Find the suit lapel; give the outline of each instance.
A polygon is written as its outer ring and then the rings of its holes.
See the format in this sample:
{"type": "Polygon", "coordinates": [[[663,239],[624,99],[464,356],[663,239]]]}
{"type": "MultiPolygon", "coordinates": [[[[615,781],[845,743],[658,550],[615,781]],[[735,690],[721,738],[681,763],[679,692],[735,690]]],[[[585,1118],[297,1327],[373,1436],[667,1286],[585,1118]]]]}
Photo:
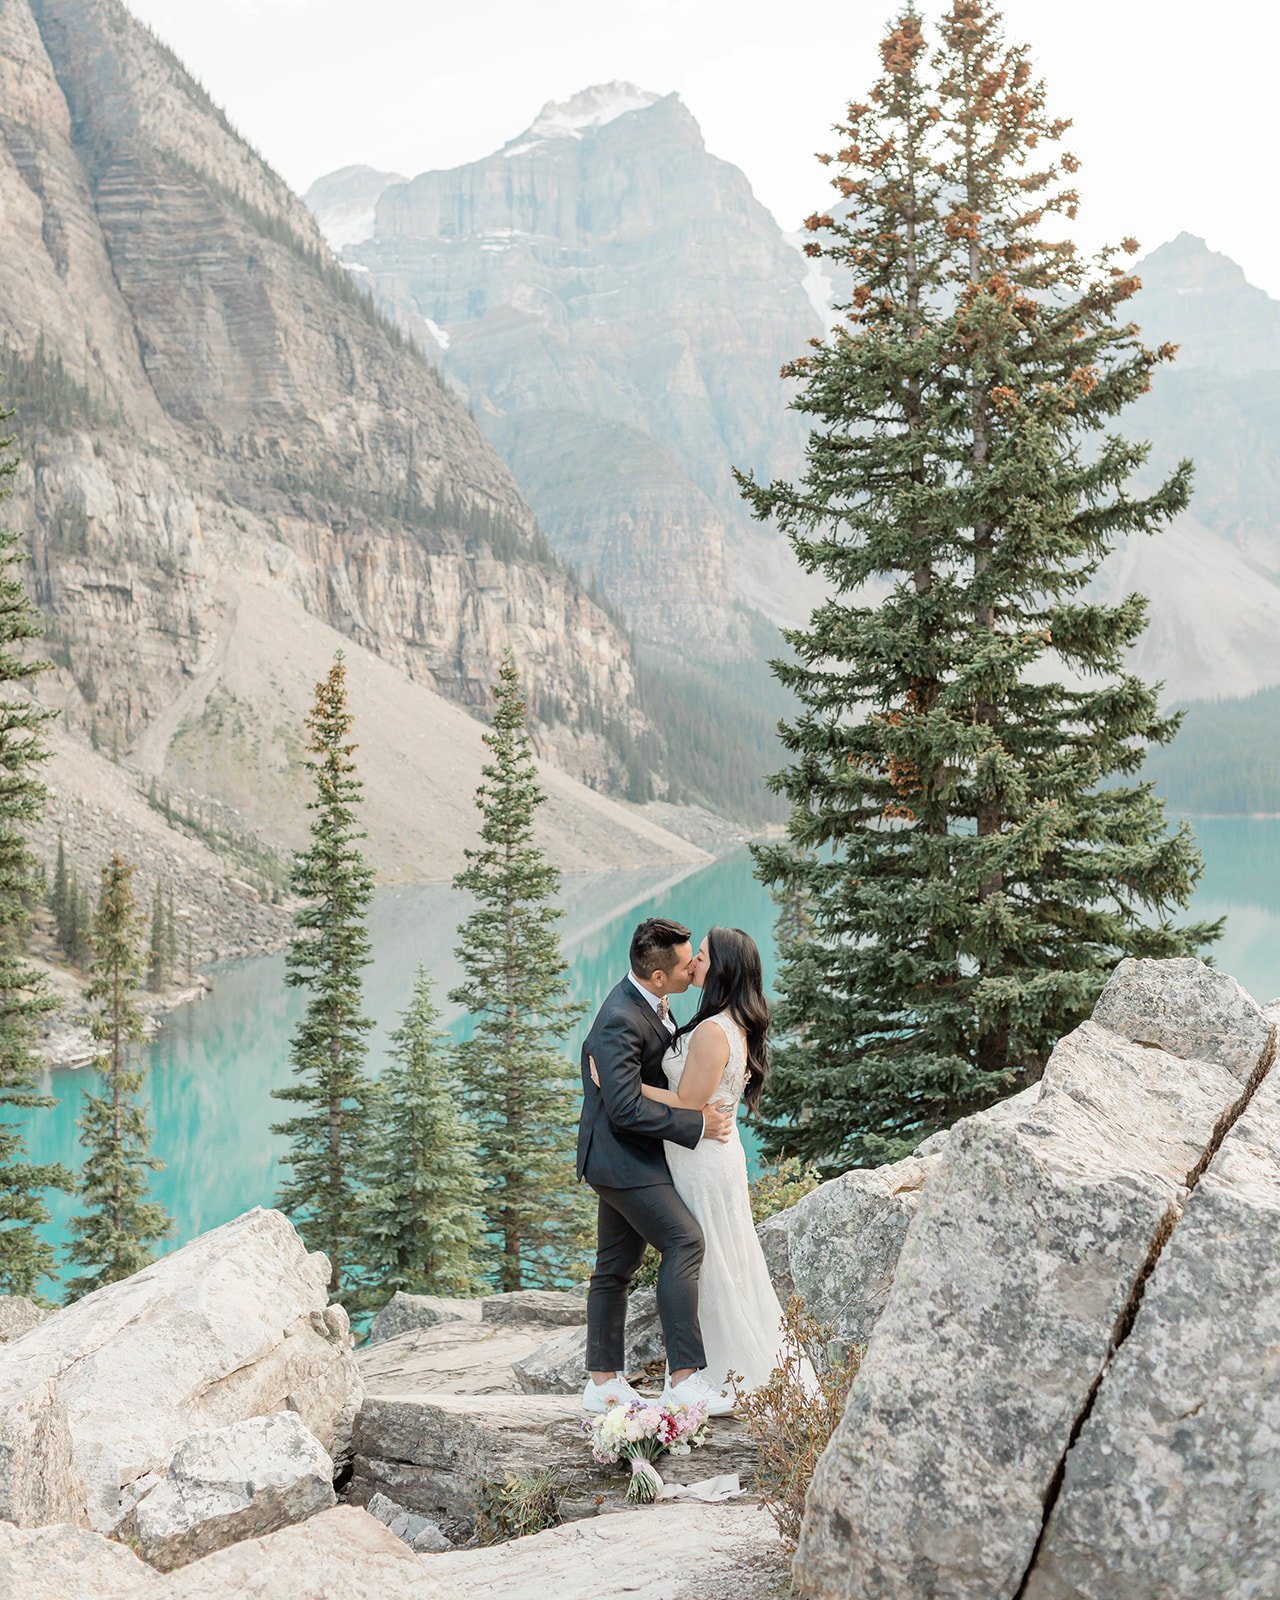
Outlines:
{"type": "Polygon", "coordinates": [[[655,1012],[634,984],[629,979],[624,978],[621,985],[627,992],[627,996],[662,1043],[665,1050],[670,1044],[672,1037],[655,1012]]]}

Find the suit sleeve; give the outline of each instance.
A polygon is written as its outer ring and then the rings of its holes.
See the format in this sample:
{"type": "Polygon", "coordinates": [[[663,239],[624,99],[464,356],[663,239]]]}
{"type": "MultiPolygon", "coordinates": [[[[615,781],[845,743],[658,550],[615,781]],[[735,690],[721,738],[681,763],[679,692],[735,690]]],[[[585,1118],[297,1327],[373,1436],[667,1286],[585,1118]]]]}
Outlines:
{"type": "Polygon", "coordinates": [[[623,1012],[616,1011],[593,1031],[592,1050],[600,1080],[600,1089],[609,1121],[618,1130],[669,1141],[690,1148],[698,1145],[703,1133],[703,1117],[700,1111],[664,1105],[641,1095],[642,1044],[634,1026],[623,1012]]]}

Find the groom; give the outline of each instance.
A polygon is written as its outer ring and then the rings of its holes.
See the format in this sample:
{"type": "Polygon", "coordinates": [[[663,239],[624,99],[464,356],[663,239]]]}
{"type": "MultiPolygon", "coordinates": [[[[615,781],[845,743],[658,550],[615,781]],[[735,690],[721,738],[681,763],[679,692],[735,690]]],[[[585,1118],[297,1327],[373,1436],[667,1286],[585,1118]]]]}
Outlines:
{"type": "Polygon", "coordinates": [[[589,1380],[582,1399],[585,1410],[602,1413],[612,1403],[642,1400],[624,1377],[624,1338],[629,1286],[650,1243],[661,1255],[656,1294],[669,1371],[662,1402],[669,1404],[705,1404],[711,1416],[731,1412],[733,1400],[713,1387],[702,1374],[705,1360],[698,1320],[698,1277],[704,1250],[702,1230],[673,1186],[663,1147],[664,1140],[692,1148],[704,1137],[726,1142],[732,1127],[732,1113],[710,1104],[701,1111],[666,1106],[641,1096],[641,1083],[667,1088],[661,1064],[677,1028],[669,1013],[669,996],[688,990],[694,965],[689,929],[674,921],[651,917],[637,926],[630,947],[630,972],[605,999],[583,1046],[581,1062],[584,1099],[578,1136],[577,1173],[598,1195],[598,1251],[587,1304],[589,1380]]]}

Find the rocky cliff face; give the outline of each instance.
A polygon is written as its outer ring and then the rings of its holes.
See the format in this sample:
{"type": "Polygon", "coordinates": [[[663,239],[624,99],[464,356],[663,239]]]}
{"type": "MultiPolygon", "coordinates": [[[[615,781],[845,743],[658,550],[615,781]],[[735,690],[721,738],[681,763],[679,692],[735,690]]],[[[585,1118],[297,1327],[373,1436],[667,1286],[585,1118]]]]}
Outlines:
{"type": "MultiPolygon", "coordinates": [[[[388,185],[378,198],[369,236],[343,252],[385,306],[442,365],[510,466],[556,549],[597,579],[645,636],[703,650],[745,645],[733,605],[743,599],[779,620],[805,611],[808,591],[783,546],[746,516],[731,473],[734,466],[769,476],[795,471],[806,436],[777,373],[820,326],[804,284],[805,266],[737,169],[707,153],[694,118],[681,103],[614,82],[544,108],[531,127],[486,160],[388,185]]],[[[335,196],[349,178],[335,173],[307,195],[335,243],[351,235],[335,196]]]]}
{"type": "Polygon", "coordinates": [[[1121,421],[1127,436],[1152,441],[1152,455],[1138,482],[1149,488],[1184,457],[1195,462],[1194,500],[1168,533],[1153,540],[1137,535],[1106,561],[1098,588],[1108,598],[1135,588],[1150,597],[1151,626],[1135,651],[1136,666],[1148,677],[1164,679],[1169,700],[1243,695],[1280,682],[1280,352],[1280,303],[1246,281],[1241,268],[1194,236],[1184,233],[1138,262],[1143,288],[1131,303],[1131,314],[1150,345],[1169,341],[1179,346],[1177,361],[1154,375],[1152,389],[1121,421]]]}
{"type": "Polygon", "coordinates": [[[238,136],[180,65],[116,0],[5,0],[0,6],[0,215],[7,250],[0,280],[0,360],[25,462],[10,520],[31,532],[34,584],[60,670],[51,688],[72,723],[127,751],[153,730],[214,655],[225,608],[218,582],[229,575],[286,595],[324,623],[387,659],[410,679],[470,706],[482,705],[504,646],[513,648],[530,693],[541,747],[569,769],[603,788],[621,771],[616,744],[645,728],[634,703],[630,649],[613,624],[550,555],[506,466],[425,360],[381,317],[331,255],[308,210],[238,136]]]}

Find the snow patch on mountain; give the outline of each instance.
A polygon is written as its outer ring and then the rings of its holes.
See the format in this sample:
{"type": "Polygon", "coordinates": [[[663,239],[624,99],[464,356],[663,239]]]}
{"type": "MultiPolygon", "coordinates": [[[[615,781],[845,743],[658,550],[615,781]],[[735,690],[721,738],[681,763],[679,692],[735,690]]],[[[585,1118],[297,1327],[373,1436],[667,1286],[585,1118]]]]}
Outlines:
{"type": "Polygon", "coordinates": [[[659,94],[641,89],[630,83],[615,80],[607,84],[592,86],[576,93],[566,102],[547,101],[530,128],[503,148],[501,154],[509,158],[524,152],[545,139],[564,137],[581,138],[584,129],[600,127],[630,112],[646,109],[662,98],[659,94]]]}
{"type": "Polygon", "coordinates": [[[831,323],[835,288],[830,271],[823,257],[813,258],[805,255],[805,244],[813,237],[805,231],[783,233],[784,241],[805,258],[805,274],[801,284],[825,331],[831,323]]]}

